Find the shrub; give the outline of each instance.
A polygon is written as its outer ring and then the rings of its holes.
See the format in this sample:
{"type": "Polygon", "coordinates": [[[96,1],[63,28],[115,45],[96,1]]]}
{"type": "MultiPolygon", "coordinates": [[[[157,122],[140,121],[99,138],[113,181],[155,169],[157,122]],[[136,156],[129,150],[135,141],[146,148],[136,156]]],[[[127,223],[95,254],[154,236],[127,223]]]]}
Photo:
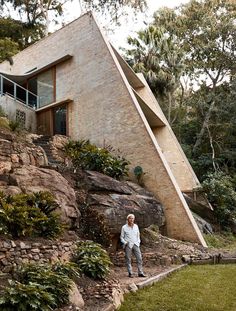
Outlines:
{"type": "Polygon", "coordinates": [[[134,173],[137,179],[139,185],[140,184],[141,186],[142,182],[142,179],[145,174],[143,171],[143,168],[140,166],[136,166],[134,169],[134,173]]]}
{"type": "Polygon", "coordinates": [[[110,153],[107,149],[103,148],[99,148],[92,144],[88,141],[80,140],[82,141],[71,141],[66,144],[64,148],[66,154],[70,157],[75,168],[79,168],[87,170],[97,171],[114,178],[119,179],[124,176],[128,175],[128,166],[129,162],[124,158],[120,156],[115,156],[110,153]]]}
{"type": "Polygon", "coordinates": [[[49,238],[53,238],[59,235],[63,231],[63,226],[60,221],[59,216],[54,212],[58,205],[57,205],[52,195],[46,191],[33,194],[19,194],[11,196],[6,196],[2,193],[0,193],[0,232],[4,234],[10,234],[14,237],[27,236],[29,237],[34,236],[39,236],[49,238]]]}
{"type": "Polygon", "coordinates": [[[31,310],[38,311],[49,311],[56,306],[55,298],[52,294],[48,292],[46,287],[35,283],[25,284],[12,280],[9,280],[9,286],[5,288],[0,298],[0,310],[5,311],[27,311],[31,310]]]}
{"type": "Polygon", "coordinates": [[[69,262],[63,263],[59,261],[52,265],[52,270],[57,273],[61,274],[66,275],[71,278],[76,278],[80,277],[80,270],[77,264],[72,262],[69,262]]]}
{"type": "Polygon", "coordinates": [[[217,172],[206,175],[207,177],[202,184],[204,191],[207,193],[209,201],[211,202],[214,207],[214,211],[218,221],[226,230],[229,227],[232,220],[236,219],[236,193],[235,188],[234,179],[228,175],[227,175],[222,172],[217,172]]]}
{"type": "Polygon", "coordinates": [[[77,244],[77,248],[74,255],[74,260],[78,265],[81,271],[82,272],[86,275],[93,278],[94,279],[103,279],[108,275],[109,271],[109,267],[111,263],[110,259],[106,251],[98,244],[88,240],[86,241],[79,241],[77,244]]]}
{"type": "MultiPolygon", "coordinates": [[[[20,268],[16,273],[16,277],[18,281],[24,284],[29,284],[33,283],[35,284],[39,284],[44,287],[46,291],[54,297],[54,300],[57,307],[66,304],[68,304],[69,300],[69,292],[72,286],[72,282],[68,275],[64,273],[65,269],[66,268],[62,269],[62,263],[60,269],[54,269],[53,265],[45,264],[27,264],[29,265],[24,265],[20,267],[20,268]]],[[[68,266],[67,271],[68,273],[68,266]]]]}
{"type": "Polygon", "coordinates": [[[19,121],[9,120],[9,129],[10,127],[11,131],[16,132],[20,130],[21,129],[21,125],[20,125],[19,121]]]}
{"type": "Polygon", "coordinates": [[[4,117],[0,117],[0,128],[8,129],[9,131],[9,123],[8,119],[4,117]]]}
{"type": "Polygon", "coordinates": [[[27,311],[31,310],[42,311],[47,311],[52,310],[57,307],[61,307],[69,302],[69,292],[73,283],[68,275],[78,276],[78,269],[75,263],[69,263],[65,264],[58,261],[55,265],[43,264],[29,264],[19,267],[15,272],[13,276],[14,280],[9,280],[9,286],[6,287],[0,299],[0,310],[4,311],[27,311]]]}

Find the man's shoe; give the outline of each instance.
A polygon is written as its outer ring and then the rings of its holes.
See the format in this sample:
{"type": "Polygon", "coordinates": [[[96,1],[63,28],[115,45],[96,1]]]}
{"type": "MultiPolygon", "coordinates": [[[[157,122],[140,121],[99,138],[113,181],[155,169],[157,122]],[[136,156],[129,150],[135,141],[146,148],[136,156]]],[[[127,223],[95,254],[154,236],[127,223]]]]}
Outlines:
{"type": "Polygon", "coordinates": [[[141,277],[148,277],[143,273],[139,273],[138,276],[141,277]]]}
{"type": "Polygon", "coordinates": [[[133,278],[133,276],[131,272],[130,274],[129,272],[128,277],[133,278]]]}

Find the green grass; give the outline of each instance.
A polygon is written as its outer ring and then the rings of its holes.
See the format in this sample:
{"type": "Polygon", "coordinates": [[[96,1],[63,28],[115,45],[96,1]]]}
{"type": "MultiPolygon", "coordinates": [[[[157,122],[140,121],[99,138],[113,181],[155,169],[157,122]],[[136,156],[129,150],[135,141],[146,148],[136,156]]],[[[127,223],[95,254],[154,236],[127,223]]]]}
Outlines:
{"type": "Polygon", "coordinates": [[[236,265],[222,265],[212,266],[209,265],[205,266],[190,266],[176,273],[164,280],[152,286],[125,296],[125,301],[120,308],[119,311],[236,311],[236,297],[235,293],[236,289],[236,265]]]}

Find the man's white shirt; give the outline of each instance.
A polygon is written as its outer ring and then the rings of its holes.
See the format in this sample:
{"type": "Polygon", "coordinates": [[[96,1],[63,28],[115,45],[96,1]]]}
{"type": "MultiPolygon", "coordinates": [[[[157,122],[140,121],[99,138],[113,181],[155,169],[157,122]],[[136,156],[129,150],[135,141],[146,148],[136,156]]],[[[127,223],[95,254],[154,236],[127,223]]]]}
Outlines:
{"type": "Polygon", "coordinates": [[[134,245],[140,246],[140,234],[138,226],[135,224],[132,225],[134,226],[129,226],[128,224],[124,224],[126,225],[122,226],[121,234],[120,238],[122,243],[125,245],[128,243],[128,245],[131,249],[134,245]]]}

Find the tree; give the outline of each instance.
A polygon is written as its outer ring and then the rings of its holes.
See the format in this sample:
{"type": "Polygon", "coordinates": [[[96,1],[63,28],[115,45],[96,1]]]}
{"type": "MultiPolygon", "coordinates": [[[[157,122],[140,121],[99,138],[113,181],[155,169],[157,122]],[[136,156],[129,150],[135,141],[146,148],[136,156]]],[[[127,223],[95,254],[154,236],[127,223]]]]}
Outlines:
{"type": "Polygon", "coordinates": [[[85,10],[90,10],[89,9],[101,12],[104,14],[108,13],[111,15],[111,19],[116,21],[117,22],[119,17],[124,14],[124,8],[129,8],[135,11],[141,11],[141,12],[146,8],[147,4],[146,0],[102,0],[104,1],[96,0],[78,0],[83,11],[83,8],[87,9],[85,10]]]}
{"type": "Polygon", "coordinates": [[[44,35],[48,35],[50,21],[49,17],[49,13],[51,10],[54,14],[54,19],[63,14],[63,5],[70,0],[3,0],[2,3],[4,5],[11,4],[18,13],[22,20],[26,21],[27,25],[36,27],[43,31],[44,35]]]}
{"type": "Polygon", "coordinates": [[[19,47],[17,43],[13,41],[9,38],[0,39],[0,62],[1,62],[5,60],[12,61],[11,57],[19,51],[19,47]]]}
{"type": "Polygon", "coordinates": [[[209,123],[216,104],[216,90],[217,86],[228,78],[232,72],[232,68],[236,61],[235,41],[236,33],[236,3],[225,0],[207,0],[203,1],[197,0],[193,0],[180,8],[180,13],[177,17],[180,26],[177,31],[177,35],[182,39],[183,47],[188,56],[186,60],[190,76],[194,79],[203,80],[210,86],[209,90],[211,94],[211,100],[205,113],[200,131],[197,136],[193,149],[195,155],[207,130],[210,140],[209,123]]]}
{"type": "MultiPolygon", "coordinates": [[[[51,18],[50,12],[54,13],[53,20],[57,23],[57,18],[63,14],[63,10],[65,3],[74,0],[1,0],[0,5],[0,28],[1,52],[1,62],[8,55],[12,55],[18,51],[23,49],[33,43],[48,35],[49,31],[50,18],[51,18]],[[18,14],[19,20],[11,18],[11,6],[18,14]]],[[[117,20],[122,11],[123,8],[127,7],[136,10],[143,10],[146,4],[146,0],[105,0],[101,1],[95,0],[76,0],[79,4],[91,9],[103,11],[103,13],[107,12],[111,13],[113,19],[117,20]]]]}
{"type": "Polygon", "coordinates": [[[175,107],[175,97],[178,89],[183,89],[180,79],[184,72],[185,67],[184,62],[185,55],[184,52],[179,45],[179,41],[176,35],[171,33],[168,33],[164,27],[157,27],[152,25],[143,30],[138,32],[136,38],[128,37],[128,42],[132,49],[124,49],[128,61],[136,72],[142,72],[145,76],[154,93],[157,97],[161,98],[163,103],[167,103],[167,110],[164,104],[163,106],[166,111],[168,122],[173,123],[178,115],[171,115],[175,107]]]}

